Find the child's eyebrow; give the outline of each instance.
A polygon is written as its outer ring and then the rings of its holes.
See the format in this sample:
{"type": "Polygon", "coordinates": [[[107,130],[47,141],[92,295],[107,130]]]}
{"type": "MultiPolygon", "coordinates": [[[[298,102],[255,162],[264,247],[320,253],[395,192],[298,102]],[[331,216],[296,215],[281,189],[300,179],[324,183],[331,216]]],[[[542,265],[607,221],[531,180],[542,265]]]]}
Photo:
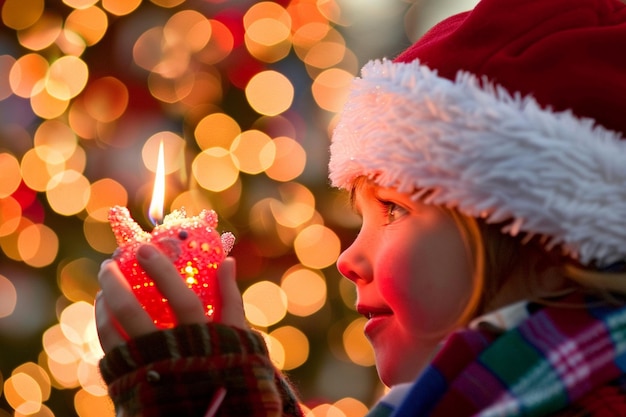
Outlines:
{"type": "Polygon", "coordinates": [[[356,193],[356,187],[355,187],[350,190],[350,194],[349,199],[351,209],[357,214],[360,215],[362,214],[357,200],[356,193]]]}
{"type": "Polygon", "coordinates": [[[363,177],[359,177],[353,182],[352,186],[349,191],[349,198],[351,207],[353,211],[359,215],[362,215],[362,213],[357,200],[357,194],[359,190],[363,190],[368,184],[367,180],[363,177]]]}

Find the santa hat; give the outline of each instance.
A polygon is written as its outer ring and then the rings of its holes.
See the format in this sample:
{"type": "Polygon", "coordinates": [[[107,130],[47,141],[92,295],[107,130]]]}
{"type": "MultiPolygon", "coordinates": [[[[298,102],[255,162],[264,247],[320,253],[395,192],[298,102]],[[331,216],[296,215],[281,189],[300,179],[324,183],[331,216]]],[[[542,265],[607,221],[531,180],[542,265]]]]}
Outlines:
{"type": "Polygon", "coordinates": [[[462,213],[494,223],[505,222],[504,232],[544,236],[548,249],[557,245],[583,264],[605,266],[626,258],[626,5],[618,0],[482,0],[472,11],[456,15],[440,23],[394,60],[372,61],[363,67],[361,77],[355,79],[331,141],[330,178],[333,186],[349,189],[356,178],[364,175],[382,186],[396,187],[400,192],[413,192],[428,203],[457,208],[462,213]]]}

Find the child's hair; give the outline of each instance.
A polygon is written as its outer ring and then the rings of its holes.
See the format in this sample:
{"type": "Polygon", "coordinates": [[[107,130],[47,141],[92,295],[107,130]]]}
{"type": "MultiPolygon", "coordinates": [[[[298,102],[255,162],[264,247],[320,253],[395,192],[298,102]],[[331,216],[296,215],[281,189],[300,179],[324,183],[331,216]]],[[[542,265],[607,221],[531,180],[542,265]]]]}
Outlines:
{"type": "Polygon", "coordinates": [[[502,232],[503,224],[489,224],[482,219],[466,216],[453,209],[444,209],[454,220],[465,238],[474,274],[474,293],[470,298],[463,315],[459,319],[459,324],[465,324],[476,316],[487,312],[490,308],[490,303],[512,275],[524,276],[523,283],[531,301],[543,304],[556,304],[558,297],[572,291],[582,291],[595,294],[611,302],[619,302],[618,297],[626,294],[626,271],[612,272],[583,266],[562,252],[560,247],[546,248],[540,237],[536,236],[530,239],[524,234],[513,236],[502,232]],[[565,288],[550,291],[546,289],[549,280],[566,278],[568,282],[565,288]]]}

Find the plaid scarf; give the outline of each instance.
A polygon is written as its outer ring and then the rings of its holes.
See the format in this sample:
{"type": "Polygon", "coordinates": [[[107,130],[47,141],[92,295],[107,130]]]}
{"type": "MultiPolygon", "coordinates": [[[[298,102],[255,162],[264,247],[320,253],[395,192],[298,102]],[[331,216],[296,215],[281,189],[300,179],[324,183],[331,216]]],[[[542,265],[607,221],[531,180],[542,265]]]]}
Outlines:
{"type": "MultiPolygon", "coordinates": [[[[477,326],[452,333],[431,363],[414,383],[397,386],[371,410],[367,417],[439,417],[462,416],[490,417],[501,416],[546,416],[562,410],[598,389],[624,376],[626,368],[626,307],[609,306],[594,299],[573,296],[563,301],[580,307],[545,307],[531,314],[538,307],[529,303],[514,306],[503,314],[496,314],[497,322],[507,329],[500,335],[477,326]]],[[[487,320],[492,329],[494,323],[492,317],[487,320]]]]}

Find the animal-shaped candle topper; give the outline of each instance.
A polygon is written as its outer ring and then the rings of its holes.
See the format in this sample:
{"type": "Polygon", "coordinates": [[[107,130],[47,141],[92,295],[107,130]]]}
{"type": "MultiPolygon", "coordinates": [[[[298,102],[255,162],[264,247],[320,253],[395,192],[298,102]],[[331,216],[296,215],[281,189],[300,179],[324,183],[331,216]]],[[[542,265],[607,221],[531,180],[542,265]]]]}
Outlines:
{"type": "Polygon", "coordinates": [[[161,328],[173,327],[176,323],[167,301],[158,290],[153,281],[139,265],[136,259],[136,252],[139,246],[146,243],[152,243],[170,258],[188,287],[192,289],[203,302],[206,316],[211,318],[220,311],[216,274],[217,268],[232,248],[235,238],[232,233],[226,232],[220,235],[216,229],[218,222],[217,214],[212,210],[204,210],[197,216],[187,217],[184,209],[174,211],[164,217],[162,224],[158,225],[149,233],[143,230],[134,220],[126,207],[117,206],[110,208],[109,221],[116,239],[118,247],[113,256],[141,304],[153,319],[155,324],[161,328]]]}

